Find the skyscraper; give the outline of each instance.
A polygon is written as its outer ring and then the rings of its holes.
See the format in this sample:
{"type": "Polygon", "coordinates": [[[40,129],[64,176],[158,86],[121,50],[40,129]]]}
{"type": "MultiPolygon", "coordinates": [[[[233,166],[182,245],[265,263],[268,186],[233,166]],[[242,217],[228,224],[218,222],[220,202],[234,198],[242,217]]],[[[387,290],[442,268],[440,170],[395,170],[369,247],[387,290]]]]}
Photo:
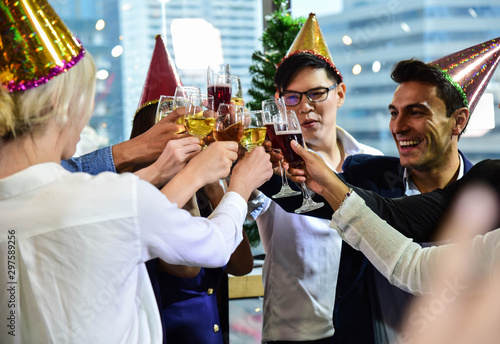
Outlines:
{"type": "MultiPolygon", "coordinates": [[[[338,123],[362,141],[381,149],[387,154],[398,155],[388,129],[389,113],[387,107],[397,86],[389,77],[395,63],[404,59],[415,58],[427,62],[465,48],[500,36],[497,22],[500,15],[500,3],[490,0],[475,1],[473,5],[468,1],[462,0],[448,1],[418,0],[409,2],[401,0],[381,1],[382,0],[360,1],[344,1],[344,8],[342,13],[322,17],[318,12],[318,19],[336,64],[343,73],[347,87],[346,102],[339,112],[338,123]]],[[[488,157],[500,157],[500,150],[487,142],[500,139],[500,128],[494,129],[481,138],[462,138],[459,144],[469,157],[476,161],[488,157]]],[[[497,104],[500,97],[500,73],[496,72],[487,90],[495,95],[497,104]]]]}

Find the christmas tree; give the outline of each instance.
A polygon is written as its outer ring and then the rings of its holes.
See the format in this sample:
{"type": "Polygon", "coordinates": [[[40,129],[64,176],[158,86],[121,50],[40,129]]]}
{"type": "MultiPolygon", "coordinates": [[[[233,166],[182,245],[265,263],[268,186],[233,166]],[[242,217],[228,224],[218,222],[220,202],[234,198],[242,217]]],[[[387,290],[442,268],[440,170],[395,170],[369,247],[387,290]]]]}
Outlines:
{"type": "Polygon", "coordinates": [[[306,19],[302,16],[294,20],[291,16],[288,7],[288,0],[273,0],[276,9],[272,14],[265,17],[267,26],[261,39],[263,48],[263,51],[255,51],[252,55],[253,64],[248,68],[252,76],[251,87],[247,93],[254,99],[246,104],[251,109],[261,109],[261,101],[267,99],[274,97],[276,91],[273,80],[277,66],[283,58],[300,30],[306,19]]]}

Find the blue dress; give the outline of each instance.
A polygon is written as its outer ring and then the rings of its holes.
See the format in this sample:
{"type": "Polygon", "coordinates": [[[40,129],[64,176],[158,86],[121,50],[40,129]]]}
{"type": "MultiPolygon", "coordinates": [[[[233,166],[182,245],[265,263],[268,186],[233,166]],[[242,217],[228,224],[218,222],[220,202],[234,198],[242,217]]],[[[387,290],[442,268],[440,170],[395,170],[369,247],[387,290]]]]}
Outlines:
{"type": "Polygon", "coordinates": [[[180,278],[159,270],[156,266],[156,259],[147,263],[148,270],[160,311],[162,320],[164,343],[173,344],[224,344],[220,325],[217,301],[217,286],[224,273],[223,268],[202,268],[197,276],[190,278],[180,278]]]}

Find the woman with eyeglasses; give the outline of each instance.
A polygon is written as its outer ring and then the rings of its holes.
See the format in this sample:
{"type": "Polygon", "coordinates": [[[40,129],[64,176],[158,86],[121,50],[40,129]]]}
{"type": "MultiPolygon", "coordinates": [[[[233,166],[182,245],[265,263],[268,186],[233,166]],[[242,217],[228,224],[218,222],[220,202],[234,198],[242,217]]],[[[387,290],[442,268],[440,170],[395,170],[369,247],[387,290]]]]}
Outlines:
{"type": "MultiPolygon", "coordinates": [[[[250,204],[251,214],[256,220],[266,255],[263,270],[264,295],[262,343],[287,342],[330,343],[334,332],[332,318],[342,239],[328,227],[329,221],[305,215],[287,213],[271,199],[260,193],[250,204]]],[[[342,77],[325,48],[325,43],[320,40],[314,47],[294,44],[289,53],[278,67],[274,79],[279,95],[284,98],[287,110],[294,110],[300,123],[304,140],[308,148],[320,154],[331,169],[340,172],[345,157],[352,154],[363,153],[381,155],[380,151],[359,143],[344,130],[336,125],[337,109],[344,105],[346,86],[342,81],[342,77]]],[[[315,17],[309,17],[295,41],[308,34],[315,17]]],[[[287,202],[296,202],[299,208],[301,201],[300,197],[287,198],[287,202]]],[[[314,31],[319,32],[319,26],[314,31]]]]}

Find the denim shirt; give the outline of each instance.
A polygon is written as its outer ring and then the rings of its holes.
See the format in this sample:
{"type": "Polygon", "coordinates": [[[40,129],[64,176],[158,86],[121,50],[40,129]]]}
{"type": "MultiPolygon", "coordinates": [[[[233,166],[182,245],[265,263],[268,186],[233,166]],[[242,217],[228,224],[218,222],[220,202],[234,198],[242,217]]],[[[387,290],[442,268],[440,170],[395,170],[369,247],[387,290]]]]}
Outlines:
{"type": "Polygon", "coordinates": [[[61,161],[61,165],[67,170],[71,172],[84,172],[88,173],[92,175],[96,175],[102,172],[108,171],[116,173],[116,171],[112,154],[111,146],[106,147],[81,156],[61,161]]]}

